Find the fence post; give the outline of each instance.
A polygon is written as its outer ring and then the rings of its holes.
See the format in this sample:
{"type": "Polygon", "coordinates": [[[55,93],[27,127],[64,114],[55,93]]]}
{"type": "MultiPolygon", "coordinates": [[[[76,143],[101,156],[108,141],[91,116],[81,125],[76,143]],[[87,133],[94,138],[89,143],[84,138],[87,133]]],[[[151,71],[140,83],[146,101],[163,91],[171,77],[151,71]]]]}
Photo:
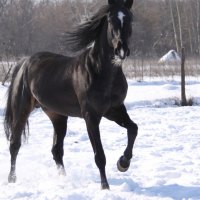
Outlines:
{"type": "Polygon", "coordinates": [[[182,47],[181,52],[181,106],[187,106],[186,94],[185,91],[185,51],[184,47],[182,47]]]}

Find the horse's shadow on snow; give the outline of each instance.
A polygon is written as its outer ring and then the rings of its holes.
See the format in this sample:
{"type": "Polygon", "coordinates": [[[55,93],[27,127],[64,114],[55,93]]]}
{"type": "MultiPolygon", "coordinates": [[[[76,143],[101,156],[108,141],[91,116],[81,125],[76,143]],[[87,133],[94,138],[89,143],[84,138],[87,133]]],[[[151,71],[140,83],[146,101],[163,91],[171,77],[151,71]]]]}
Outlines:
{"type": "Polygon", "coordinates": [[[200,199],[200,187],[196,186],[184,186],[176,184],[166,185],[161,185],[149,187],[145,188],[140,186],[131,179],[129,178],[124,178],[122,179],[110,179],[109,182],[111,183],[111,187],[113,185],[117,186],[121,186],[125,188],[125,191],[132,191],[137,194],[142,195],[162,197],[166,197],[171,198],[175,200],[189,199],[190,198],[200,199]]]}

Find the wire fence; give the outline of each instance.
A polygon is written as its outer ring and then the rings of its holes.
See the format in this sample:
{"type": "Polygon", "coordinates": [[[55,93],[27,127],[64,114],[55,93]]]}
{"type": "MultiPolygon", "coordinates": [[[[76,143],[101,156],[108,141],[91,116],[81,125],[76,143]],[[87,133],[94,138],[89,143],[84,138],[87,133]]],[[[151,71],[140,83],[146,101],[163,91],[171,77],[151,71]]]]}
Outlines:
{"type": "MultiPolygon", "coordinates": [[[[179,64],[161,64],[157,61],[160,59],[148,59],[137,58],[133,59],[128,59],[125,63],[123,67],[123,70],[127,78],[133,78],[137,80],[141,81],[145,79],[145,77],[153,78],[158,77],[164,77],[173,79],[176,76],[180,76],[181,74],[181,65],[179,64]]],[[[200,77],[200,58],[187,58],[185,64],[185,75],[188,76],[196,77],[200,77]]]]}

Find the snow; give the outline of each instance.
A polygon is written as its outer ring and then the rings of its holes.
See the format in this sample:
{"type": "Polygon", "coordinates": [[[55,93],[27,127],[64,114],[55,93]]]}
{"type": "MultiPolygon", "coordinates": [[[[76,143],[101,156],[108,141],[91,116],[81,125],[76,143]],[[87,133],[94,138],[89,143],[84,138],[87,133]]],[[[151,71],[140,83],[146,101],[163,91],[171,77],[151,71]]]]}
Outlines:
{"type": "Polygon", "coordinates": [[[170,50],[170,51],[160,58],[159,63],[164,64],[170,65],[171,64],[179,64],[181,63],[181,59],[178,53],[174,50],[170,50]]]}
{"type": "Polygon", "coordinates": [[[126,131],[122,128],[110,121],[103,119],[100,126],[102,141],[107,159],[107,167],[106,165],[107,176],[110,186],[110,191],[104,191],[100,190],[100,181],[99,172],[94,162],[92,149],[88,138],[84,121],[78,118],[69,118],[67,135],[65,139],[64,150],[65,148],[64,162],[67,174],[65,177],[58,176],[57,170],[50,151],[52,143],[52,125],[44,113],[39,109],[35,110],[29,119],[30,125],[30,134],[28,142],[24,143],[19,152],[17,163],[17,183],[13,184],[8,184],[7,180],[10,164],[9,145],[5,137],[3,127],[3,112],[5,105],[5,95],[7,87],[0,86],[0,195],[0,200],[115,200],[156,200],[164,199],[187,200],[185,199],[195,200],[200,199],[200,134],[199,130],[200,110],[200,81],[197,79],[187,78],[186,93],[187,97],[192,99],[196,104],[191,107],[180,107],[175,105],[179,98],[180,94],[180,81],[177,77],[176,80],[146,79],[142,82],[138,82],[133,80],[128,80],[129,88],[127,97],[125,103],[131,118],[139,125],[139,133],[133,150],[134,156],[131,163],[130,169],[124,173],[118,172],[116,165],[117,160],[122,154],[126,146],[126,131]]]}

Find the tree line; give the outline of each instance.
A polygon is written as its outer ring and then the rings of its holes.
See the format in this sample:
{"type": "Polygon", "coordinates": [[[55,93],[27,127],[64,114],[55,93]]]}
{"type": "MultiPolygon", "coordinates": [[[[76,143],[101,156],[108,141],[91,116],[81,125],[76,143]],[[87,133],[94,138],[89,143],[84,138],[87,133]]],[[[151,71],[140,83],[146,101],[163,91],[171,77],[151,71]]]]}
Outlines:
{"type": "MultiPolygon", "coordinates": [[[[13,56],[18,57],[32,54],[39,51],[49,51],[66,54],[62,44],[62,34],[66,31],[70,31],[73,25],[79,23],[83,20],[86,19],[102,5],[107,3],[107,0],[98,1],[98,0],[43,0],[0,0],[0,57],[7,56],[13,56]]],[[[130,44],[132,51],[132,56],[145,57],[155,57],[160,56],[172,48],[179,52],[184,45],[187,55],[196,56],[200,56],[200,0],[135,0],[133,8],[134,17],[133,24],[133,32],[130,44]]]]}

